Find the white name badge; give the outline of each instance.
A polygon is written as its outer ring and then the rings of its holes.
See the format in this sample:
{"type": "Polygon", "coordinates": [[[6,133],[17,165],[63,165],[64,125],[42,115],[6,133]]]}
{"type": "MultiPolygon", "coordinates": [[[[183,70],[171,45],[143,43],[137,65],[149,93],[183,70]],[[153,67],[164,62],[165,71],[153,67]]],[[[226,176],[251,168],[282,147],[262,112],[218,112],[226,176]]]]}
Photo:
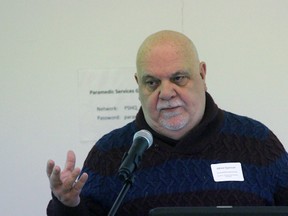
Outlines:
{"type": "Polygon", "coordinates": [[[241,163],[239,162],[234,162],[232,163],[225,163],[211,164],[211,168],[213,176],[215,182],[236,181],[244,181],[244,180],[241,163]]]}

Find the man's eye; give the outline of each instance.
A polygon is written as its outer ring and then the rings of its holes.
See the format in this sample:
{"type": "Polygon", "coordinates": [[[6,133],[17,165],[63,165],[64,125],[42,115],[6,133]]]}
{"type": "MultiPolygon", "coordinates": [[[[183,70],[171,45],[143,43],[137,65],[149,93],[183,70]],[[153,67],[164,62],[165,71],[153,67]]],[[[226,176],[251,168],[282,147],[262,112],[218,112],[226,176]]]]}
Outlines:
{"type": "Polygon", "coordinates": [[[153,80],[148,80],[145,82],[145,86],[146,85],[148,89],[153,90],[154,90],[158,87],[159,83],[159,81],[153,80]]]}
{"type": "Polygon", "coordinates": [[[188,80],[188,77],[183,75],[179,76],[176,76],[172,78],[172,80],[175,84],[183,86],[183,85],[187,84],[188,80]]]}

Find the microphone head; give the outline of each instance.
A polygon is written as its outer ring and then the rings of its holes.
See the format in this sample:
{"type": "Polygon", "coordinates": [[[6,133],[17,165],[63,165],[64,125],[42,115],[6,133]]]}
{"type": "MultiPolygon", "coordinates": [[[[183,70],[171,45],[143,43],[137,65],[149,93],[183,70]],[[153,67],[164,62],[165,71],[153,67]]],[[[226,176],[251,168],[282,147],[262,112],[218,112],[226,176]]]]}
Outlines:
{"type": "Polygon", "coordinates": [[[146,148],[149,148],[153,143],[153,137],[151,133],[147,130],[142,129],[142,130],[139,131],[134,134],[133,141],[139,137],[145,138],[146,139],[148,143],[148,147],[146,148]]]}

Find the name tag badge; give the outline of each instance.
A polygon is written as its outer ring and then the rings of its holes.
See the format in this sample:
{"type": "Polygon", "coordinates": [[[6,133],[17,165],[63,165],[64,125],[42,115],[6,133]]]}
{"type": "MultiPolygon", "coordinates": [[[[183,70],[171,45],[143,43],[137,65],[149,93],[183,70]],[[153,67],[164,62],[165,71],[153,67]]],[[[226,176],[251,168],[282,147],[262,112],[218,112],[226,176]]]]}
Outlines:
{"type": "Polygon", "coordinates": [[[232,163],[225,163],[211,164],[211,168],[213,176],[215,182],[236,181],[244,181],[244,180],[241,163],[239,162],[234,162],[232,163]]]}

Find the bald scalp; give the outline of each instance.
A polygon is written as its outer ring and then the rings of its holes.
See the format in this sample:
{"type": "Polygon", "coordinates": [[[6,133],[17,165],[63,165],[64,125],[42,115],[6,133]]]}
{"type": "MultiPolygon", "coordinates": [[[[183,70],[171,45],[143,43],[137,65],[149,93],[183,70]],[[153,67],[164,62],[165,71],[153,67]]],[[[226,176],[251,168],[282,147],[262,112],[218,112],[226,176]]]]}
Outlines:
{"type": "Polygon", "coordinates": [[[147,37],[143,42],[139,48],[136,61],[137,71],[139,72],[140,69],[143,62],[148,58],[151,51],[154,47],[166,45],[177,47],[178,53],[186,57],[190,61],[195,62],[199,62],[198,54],[195,46],[191,40],[188,37],[181,33],[174,31],[168,30],[164,30],[155,33],[147,37]]]}

